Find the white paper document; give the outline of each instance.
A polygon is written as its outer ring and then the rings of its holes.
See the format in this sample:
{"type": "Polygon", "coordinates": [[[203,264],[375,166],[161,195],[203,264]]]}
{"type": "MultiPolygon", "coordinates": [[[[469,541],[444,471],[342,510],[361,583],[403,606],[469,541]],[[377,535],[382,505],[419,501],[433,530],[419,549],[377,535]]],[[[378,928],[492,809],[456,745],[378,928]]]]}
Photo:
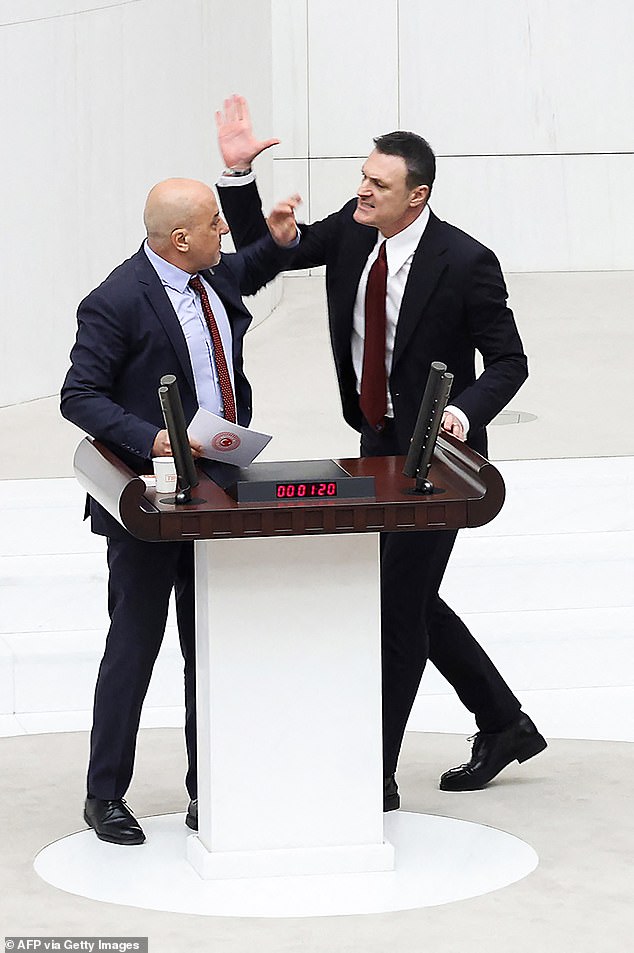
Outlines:
{"type": "Polygon", "coordinates": [[[203,457],[246,468],[272,439],[271,435],[264,434],[233,423],[204,409],[199,408],[188,428],[188,435],[203,444],[203,457]]]}

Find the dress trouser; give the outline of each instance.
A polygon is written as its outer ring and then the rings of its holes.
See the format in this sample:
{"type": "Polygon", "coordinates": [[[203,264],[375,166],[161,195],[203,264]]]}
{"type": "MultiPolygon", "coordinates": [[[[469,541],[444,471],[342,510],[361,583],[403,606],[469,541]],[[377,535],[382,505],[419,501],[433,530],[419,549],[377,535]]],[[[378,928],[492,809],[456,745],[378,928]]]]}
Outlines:
{"type": "MultiPolygon", "coordinates": [[[[381,533],[381,604],[383,695],[383,744],[384,772],[386,777],[395,772],[406,725],[428,658],[452,686],[465,706],[474,714],[479,730],[486,732],[500,731],[516,720],[521,705],[490,659],[462,621],[437,594],[457,535],[457,529],[418,532],[381,533]]],[[[383,433],[363,432],[361,446],[362,456],[392,455],[401,453],[393,433],[393,425],[389,424],[383,433]]]]}
{"type": "Polygon", "coordinates": [[[184,660],[185,706],[185,734],[188,764],[186,787],[190,797],[196,798],[195,618],[194,601],[194,551],[192,542],[148,543],[130,537],[123,539],[108,539],[107,557],[109,569],[108,606],[111,623],[96,683],[87,788],[91,796],[109,800],[123,797],[131,781],[140,716],[155,661],[164,636],[170,594],[174,588],[180,645],[184,660]]]}

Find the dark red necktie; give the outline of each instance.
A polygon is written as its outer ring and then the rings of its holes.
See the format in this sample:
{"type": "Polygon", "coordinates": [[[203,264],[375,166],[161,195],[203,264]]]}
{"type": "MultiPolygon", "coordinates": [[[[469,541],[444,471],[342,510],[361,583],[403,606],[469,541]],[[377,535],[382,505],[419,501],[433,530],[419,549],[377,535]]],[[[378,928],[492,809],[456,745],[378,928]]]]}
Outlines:
{"type": "Polygon", "coordinates": [[[206,290],[199,276],[194,276],[189,281],[189,286],[199,295],[203,311],[211,337],[214,351],[214,355],[224,409],[224,418],[232,423],[236,423],[236,413],[235,402],[231,382],[220,334],[208,297],[206,290]]]}
{"type": "Polygon", "coordinates": [[[360,398],[360,407],[368,423],[377,430],[383,429],[387,407],[387,383],[385,366],[386,348],[386,302],[387,278],[386,241],[380,245],[378,256],[369,271],[365,300],[365,321],[364,344],[360,398]]]}

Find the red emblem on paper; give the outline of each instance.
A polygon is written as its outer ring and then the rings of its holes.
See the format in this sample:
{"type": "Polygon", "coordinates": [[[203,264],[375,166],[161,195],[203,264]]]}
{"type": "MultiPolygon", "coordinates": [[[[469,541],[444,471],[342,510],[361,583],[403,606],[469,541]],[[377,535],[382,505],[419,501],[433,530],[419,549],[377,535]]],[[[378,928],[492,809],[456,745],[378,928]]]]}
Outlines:
{"type": "Polygon", "coordinates": [[[241,438],[235,433],[226,431],[216,434],[212,441],[212,446],[216,451],[227,452],[237,449],[241,444],[241,438]]]}

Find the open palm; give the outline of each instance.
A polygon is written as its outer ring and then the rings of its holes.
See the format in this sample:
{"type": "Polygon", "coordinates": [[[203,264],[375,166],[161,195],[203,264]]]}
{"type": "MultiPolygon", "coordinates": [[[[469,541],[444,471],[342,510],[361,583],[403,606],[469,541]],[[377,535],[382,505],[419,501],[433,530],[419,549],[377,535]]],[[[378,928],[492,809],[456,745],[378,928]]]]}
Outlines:
{"type": "Polygon", "coordinates": [[[279,143],[278,139],[257,140],[254,136],[247,102],[243,96],[234,95],[228,99],[224,101],[224,108],[215,114],[218,137],[218,142],[226,168],[247,169],[255,157],[268,148],[279,143]]]}

